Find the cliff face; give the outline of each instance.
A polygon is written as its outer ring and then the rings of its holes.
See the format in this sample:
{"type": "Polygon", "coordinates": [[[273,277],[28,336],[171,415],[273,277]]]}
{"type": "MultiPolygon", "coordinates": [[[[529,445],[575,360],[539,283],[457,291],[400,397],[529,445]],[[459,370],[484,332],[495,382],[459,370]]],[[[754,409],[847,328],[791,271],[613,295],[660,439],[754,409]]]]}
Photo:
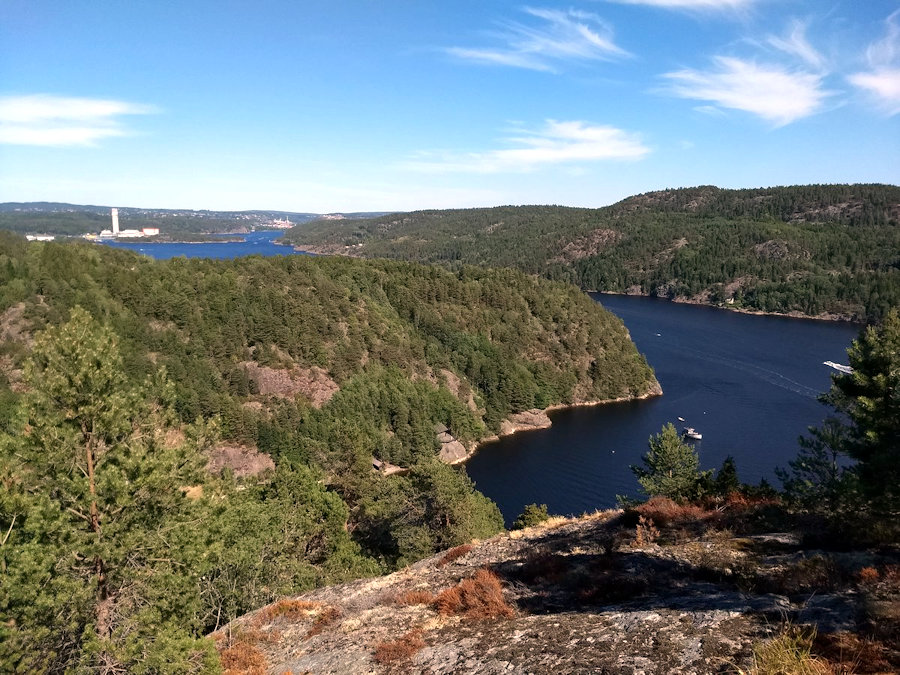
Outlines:
{"type": "Polygon", "coordinates": [[[855,662],[854,672],[894,672],[900,664],[897,636],[900,631],[900,579],[897,552],[833,552],[803,548],[795,533],[755,534],[773,506],[732,503],[709,511],[657,501],[634,512],[606,512],[574,520],[556,519],[538,528],[510,533],[434,556],[388,576],[325,588],[276,603],[239,619],[214,634],[225,666],[234,672],[353,673],[411,672],[434,673],[693,673],[747,672],[752,667],[754,646],[781,632],[785,621],[817,628],[816,647],[835,669],[855,662]]]}

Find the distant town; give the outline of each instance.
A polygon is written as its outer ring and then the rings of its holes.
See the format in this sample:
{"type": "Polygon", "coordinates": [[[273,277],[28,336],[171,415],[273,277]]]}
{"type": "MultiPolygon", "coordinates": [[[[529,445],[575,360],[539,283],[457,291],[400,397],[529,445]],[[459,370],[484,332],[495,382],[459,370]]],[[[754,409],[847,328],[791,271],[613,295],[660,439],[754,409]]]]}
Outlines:
{"type": "Polygon", "coordinates": [[[385,215],[381,212],[319,214],[315,213],[274,211],[269,210],[220,212],[203,210],[142,208],[81,205],[50,202],[0,203],[0,229],[7,229],[24,235],[31,241],[49,241],[61,237],[80,237],[93,240],[144,238],[161,236],[168,239],[223,234],[240,234],[262,229],[288,229],[317,220],[340,220],[385,215]]]}

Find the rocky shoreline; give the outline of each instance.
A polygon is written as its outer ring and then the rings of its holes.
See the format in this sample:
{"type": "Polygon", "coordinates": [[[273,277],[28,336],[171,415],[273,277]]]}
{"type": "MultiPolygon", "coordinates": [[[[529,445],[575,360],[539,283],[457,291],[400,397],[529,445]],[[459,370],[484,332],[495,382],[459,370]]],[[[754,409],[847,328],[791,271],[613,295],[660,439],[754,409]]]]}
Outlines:
{"type": "Polygon", "coordinates": [[[642,400],[663,395],[660,384],[656,382],[647,392],[637,396],[625,396],[612,399],[592,400],[555,404],[542,409],[533,409],[514,414],[502,421],[500,432],[484,438],[473,444],[466,455],[448,463],[454,465],[463,464],[476,454],[484,445],[500,439],[500,438],[522,432],[548,428],[553,424],[549,416],[549,412],[580,407],[590,407],[618,403],[642,400]]]}

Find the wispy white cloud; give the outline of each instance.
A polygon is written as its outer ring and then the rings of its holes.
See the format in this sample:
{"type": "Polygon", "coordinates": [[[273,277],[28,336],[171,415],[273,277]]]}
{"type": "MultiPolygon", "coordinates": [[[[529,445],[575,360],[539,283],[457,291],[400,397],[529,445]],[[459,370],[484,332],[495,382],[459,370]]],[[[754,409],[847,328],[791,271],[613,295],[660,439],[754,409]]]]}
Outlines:
{"type": "Polygon", "coordinates": [[[643,5],[658,7],[667,9],[692,10],[738,10],[746,8],[756,3],[758,0],[608,0],[608,1],[622,4],[643,5]]]}
{"type": "Polygon", "coordinates": [[[679,97],[711,102],[720,107],[745,111],[758,116],[778,126],[782,126],[818,112],[831,92],[823,88],[823,75],[804,71],[790,70],[779,65],[759,65],[752,61],[729,57],[718,56],[713,59],[714,67],[708,70],[686,69],[663,74],[670,83],[666,91],[679,97]]]}
{"type": "Polygon", "coordinates": [[[427,172],[452,172],[491,173],[531,171],[546,165],[573,164],[606,160],[639,160],[651,151],[637,134],[607,125],[594,125],[581,121],[564,121],[548,120],[541,129],[532,131],[520,129],[504,140],[511,147],[480,152],[461,153],[433,152],[421,153],[409,161],[403,163],[403,168],[427,172]]]}
{"type": "Polygon", "coordinates": [[[867,48],[866,53],[869,69],[852,74],[847,78],[852,84],[866,92],[875,102],[877,106],[889,115],[900,114],[900,27],[898,23],[899,9],[886,18],[886,29],[884,38],[873,43],[867,48]]]}
{"type": "Polygon", "coordinates": [[[611,27],[596,15],[582,11],[530,8],[525,8],[524,12],[537,21],[537,25],[528,25],[518,22],[505,23],[495,37],[501,44],[497,46],[472,48],[462,47],[447,48],[445,52],[457,58],[477,63],[516,67],[540,71],[557,72],[560,63],[576,61],[607,60],[629,56],[628,52],[615,44],[611,27]]]}
{"type": "Polygon", "coordinates": [[[824,56],[810,44],[806,36],[807,24],[799,20],[793,20],[789,32],[783,36],[769,35],[766,41],[769,45],[785,53],[799,58],[813,68],[821,70],[825,68],[826,60],[824,56]]]}
{"type": "Polygon", "coordinates": [[[0,143],[7,144],[46,146],[91,146],[106,138],[128,135],[129,131],[120,120],[121,116],[154,113],[156,109],[149,106],[114,100],[68,97],[37,94],[31,95],[0,97],[0,143]]]}

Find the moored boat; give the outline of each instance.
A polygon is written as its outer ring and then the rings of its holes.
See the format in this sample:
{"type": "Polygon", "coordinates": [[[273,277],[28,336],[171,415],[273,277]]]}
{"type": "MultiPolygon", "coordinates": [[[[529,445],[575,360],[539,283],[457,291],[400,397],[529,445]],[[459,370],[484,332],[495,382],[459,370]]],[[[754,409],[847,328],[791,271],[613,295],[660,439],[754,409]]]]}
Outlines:
{"type": "Polygon", "coordinates": [[[702,440],[702,434],[692,427],[685,427],[682,431],[682,437],[689,438],[695,440],[702,440]]]}

